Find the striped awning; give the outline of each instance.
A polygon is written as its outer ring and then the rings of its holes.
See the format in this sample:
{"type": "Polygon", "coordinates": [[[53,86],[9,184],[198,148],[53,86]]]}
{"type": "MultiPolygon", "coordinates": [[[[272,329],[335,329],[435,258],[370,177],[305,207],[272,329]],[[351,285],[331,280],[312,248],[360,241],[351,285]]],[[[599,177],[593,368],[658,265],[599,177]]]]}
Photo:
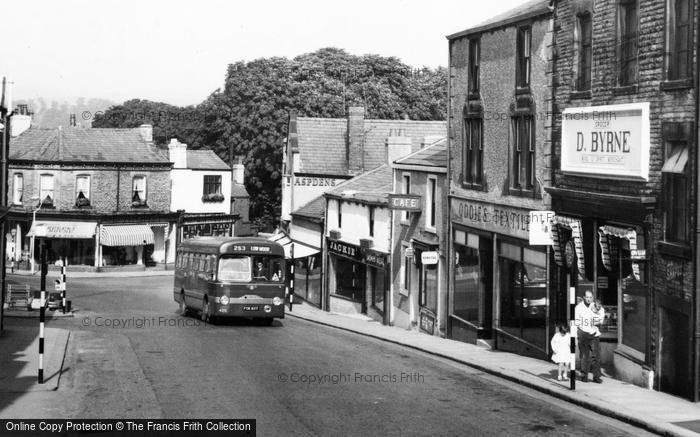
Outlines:
{"type": "Polygon", "coordinates": [[[268,240],[276,242],[282,245],[284,249],[286,259],[298,259],[313,255],[321,251],[320,249],[292,239],[284,232],[279,232],[270,236],[268,240]]]}
{"type": "Polygon", "coordinates": [[[139,246],[154,243],[154,235],[152,229],[147,225],[121,225],[117,226],[102,226],[100,236],[100,244],[106,246],[139,246]]]}
{"type": "Polygon", "coordinates": [[[562,228],[571,230],[577,261],[578,270],[581,276],[585,276],[585,266],[583,246],[583,239],[581,221],[580,219],[559,215],[555,215],[552,221],[553,229],[552,236],[555,261],[559,266],[565,266],[564,255],[564,247],[565,242],[561,234],[562,228]]]}
{"type": "MultiPolygon", "coordinates": [[[[616,258],[618,248],[615,242],[611,241],[612,238],[623,238],[629,240],[629,247],[631,251],[637,250],[637,232],[631,228],[626,228],[608,225],[605,225],[598,228],[599,238],[599,243],[601,251],[601,257],[604,267],[611,272],[612,268],[612,259],[616,258]]],[[[639,263],[637,262],[632,262],[632,269],[634,277],[639,281],[641,277],[639,263]]]]}

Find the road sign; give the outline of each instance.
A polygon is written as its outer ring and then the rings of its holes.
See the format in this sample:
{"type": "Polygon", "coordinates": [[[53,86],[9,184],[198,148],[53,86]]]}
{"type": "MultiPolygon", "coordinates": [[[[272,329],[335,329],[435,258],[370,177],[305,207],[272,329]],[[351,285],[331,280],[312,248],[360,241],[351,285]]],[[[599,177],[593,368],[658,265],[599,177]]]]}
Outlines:
{"type": "Polygon", "coordinates": [[[411,247],[407,247],[405,250],[405,257],[410,258],[412,258],[414,255],[414,249],[411,247]]]}
{"type": "Polygon", "coordinates": [[[65,282],[63,282],[59,279],[56,279],[55,282],[55,290],[58,291],[65,291],[66,287],[65,282]]]}

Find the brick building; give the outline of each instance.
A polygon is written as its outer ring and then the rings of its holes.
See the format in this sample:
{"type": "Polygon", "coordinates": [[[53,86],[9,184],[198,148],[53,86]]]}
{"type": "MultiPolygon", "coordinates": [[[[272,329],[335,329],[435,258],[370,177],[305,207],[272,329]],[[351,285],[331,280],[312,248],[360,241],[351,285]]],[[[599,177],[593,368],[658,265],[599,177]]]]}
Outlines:
{"type": "Polygon", "coordinates": [[[537,357],[548,358],[549,342],[557,316],[565,307],[556,288],[550,288],[548,279],[552,266],[549,247],[529,244],[529,212],[549,209],[549,197],[544,189],[551,181],[551,114],[552,14],[548,0],[535,0],[473,28],[449,36],[449,116],[448,171],[449,187],[448,278],[447,337],[537,357]]]}
{"type": "Polygon", "coordinates": [[[170,237],[179,213],[170,212],[170,173],[172,165],[167,156],[156,149],[152,142],[152,130],[150,124],[134,129],[83,129],[79,128],[29,129],[10,141],[8,201],[11,206],[7,217],[9,234],[8,256],[22,262],[20,268],[34,268],[39,259],[39,244],[34,244],[37,238],[43,239],[47,244],[49,264],[65,257],[70,268],[96,269],[114,266],[132,265],[136,268],[165,263],[175,241],[170,237]]]}
{"type": "Polygon", "coordinates": [[[603,360],[619,379],[697,400],[699,396],[698,328],[697,262],[697,175],[696,136],[697,116],[696,55],[697,4],[692,0],[558,0],[554,4],[556,58],[552,67],[554,74],[555,117],[553,127],[554,181],[549,190],[556,215],[554,254],[557,266],[554,286],[564,290],[575,286],[577,297],[591,289],[610,315],[603,329],[603,360]]]}

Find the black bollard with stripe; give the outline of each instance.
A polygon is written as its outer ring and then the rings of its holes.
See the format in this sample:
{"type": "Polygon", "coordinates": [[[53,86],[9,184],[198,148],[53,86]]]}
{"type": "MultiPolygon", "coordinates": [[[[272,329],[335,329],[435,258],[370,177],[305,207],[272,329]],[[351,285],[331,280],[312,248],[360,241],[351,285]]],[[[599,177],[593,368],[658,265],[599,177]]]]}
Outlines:
{"type": "Polygon", "coordinates": [[[570,373],[569,377],[570,381],[570,389],[575,391],[576,385],[576,373],[575,369],[576,365],[576,346],[577,324],[575,318],[575,310],[576,304],[575,291],[575,287],[570,287],[570,308],[571,320],[570,333],[571,337],[570,342],[570,349],[572,356],[572,361],[570,364],[570,373]]]}
{"type": "Polygon", "coordinates": [[[68,261],[64,258],[61,268],[61,281],[62,287],[61,292],[62,304],[62,308],[64,315],[66,312],[66,261],[68,261]]]}

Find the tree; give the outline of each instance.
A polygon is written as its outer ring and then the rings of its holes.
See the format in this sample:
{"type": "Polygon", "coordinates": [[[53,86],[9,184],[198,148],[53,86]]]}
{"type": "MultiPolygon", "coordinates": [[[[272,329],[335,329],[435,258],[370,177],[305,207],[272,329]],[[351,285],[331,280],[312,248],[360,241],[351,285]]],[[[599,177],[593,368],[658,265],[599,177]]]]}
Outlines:
{"type": "Polygon", "coordinates": [[[251,196],[251,219],[270,228],[275,225],[280,214],[282,150],[290,111],[295,111],[301,116],[339,118],[345,117],[349,106],[365,106],[367,117],[378,119],[444,120],[446,115],[447,75],[445,68],[434,70],[428,68],[414,69],[394,57],[371,55],[356,56],[336,48],[324,48],[290,59],[281,57],[263,58],[247,62],[238,62],[228,66],[224,88],[214,92],[203,102],[195,107],[180,108],[170,105],[142,100],[132,100],[112,108],[92,124],[96,127],[134,127],[149,121],[154,127],[154,140],[162,144],[175,137],[193,147],[213,149],[224,161],[230,162],[231,155],[243,156],[246,169],[246,186],[251,196]],[[152,116],[130,121],[129,116],[141,113],[152,116]],[[165,117],[153,117],[162,112],[173,115],[165,117]]]}

